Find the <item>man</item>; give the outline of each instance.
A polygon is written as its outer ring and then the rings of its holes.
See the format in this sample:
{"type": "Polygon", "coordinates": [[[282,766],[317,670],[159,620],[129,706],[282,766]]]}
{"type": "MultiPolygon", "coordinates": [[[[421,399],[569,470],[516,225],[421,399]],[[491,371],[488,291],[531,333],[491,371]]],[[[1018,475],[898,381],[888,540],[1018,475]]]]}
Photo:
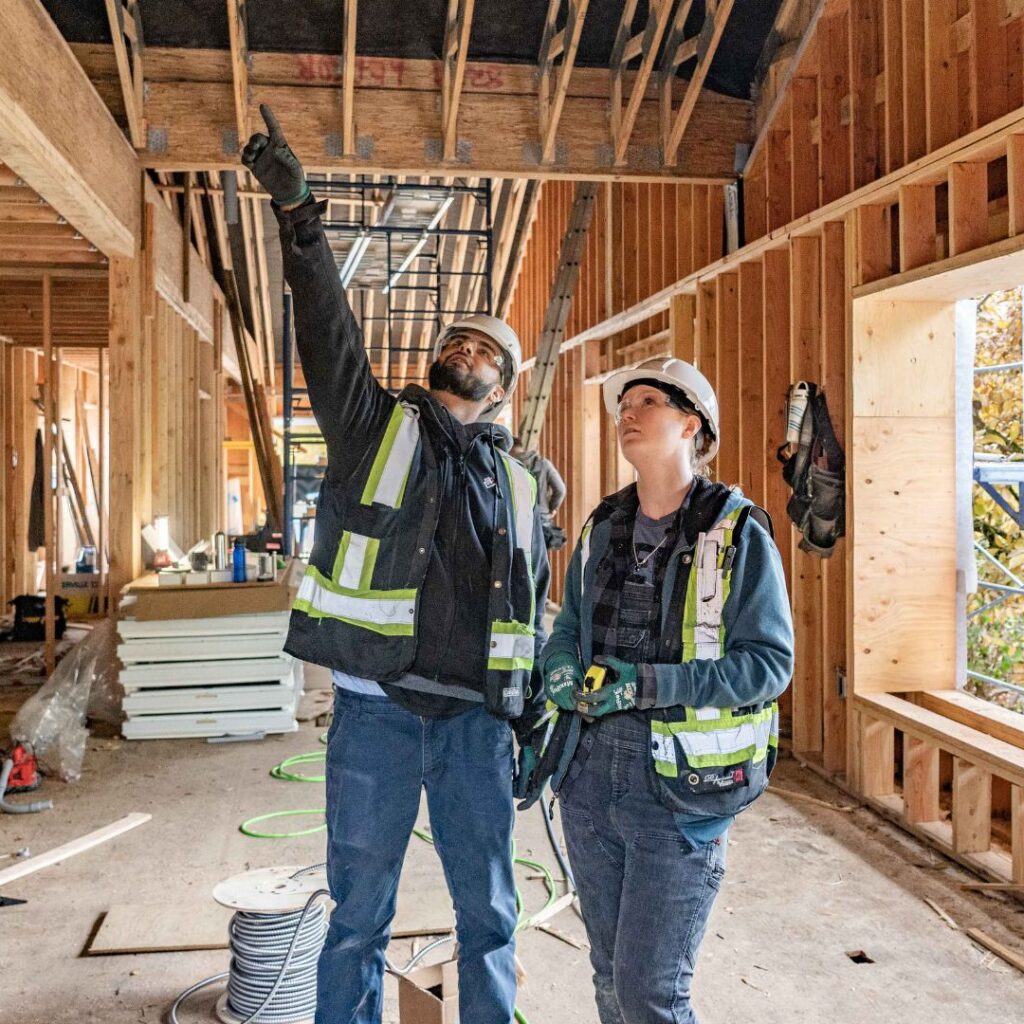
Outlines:
{"type": "Polygon", "coordinates": [[[552,462],[535,450],[527,450],[518,437],[513,439],[511,454],[521,462],[534,478],[537,484],[538,496],[538,505],[547,548],[553,550],[561,548],[566,542],[565,532],[554,523],[554,516],[566,498],[566,487],[563,479],[552,462]]]}
{"type": "Polygon", "coordinates": [[[506,403],[516,384],[521,356],[518,339],[507,323],[478,315],[448,326],[437,338],[428,391],[412,384],[394,399],[374,379],[319,218],[326,204],[314,202],[303,172],[268,107],[260,107],[270,135],[253,134],[241,158],[271,195],[280,226],[285,275],[294,297],[297,343],[313,410],[326,442],[328,459],[310,562],[293,609],[286,651],[335,671],[335,712],[327,747],[328,878],[336,904],[319,964],[317,1024],[374,1024],[381,1020],[382,972],[401,865],[425,787],[433,835],[457,913],[461,1019],[469,1024],[511,1024],[515,999],[514,933],[517,917],[511,855],[513,768],[512,726],[524,741],[520,778],[528,774],[533,754],[527,739],[543,708],[542,686],[531,670],[545,639],[541,625],[549,574],[532,479],[506,452],[511,439],[504,429],[486,421],[506,403]]]}

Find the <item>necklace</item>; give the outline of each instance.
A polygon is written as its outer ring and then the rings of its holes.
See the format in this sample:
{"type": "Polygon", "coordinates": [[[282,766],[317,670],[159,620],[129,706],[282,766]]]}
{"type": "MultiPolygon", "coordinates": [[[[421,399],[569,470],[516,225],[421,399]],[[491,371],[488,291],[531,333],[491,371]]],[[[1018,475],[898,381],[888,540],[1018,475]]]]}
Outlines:
{"type": "Polygon", "coordinates": [[[641,568],[645,566],[654,555],[664,544],[668,538],[668,532],[658,544],[646,555],[641,560],[637,555],[635,541],[635,536],[631,541],[634,565],[630,573],[631,575],[641,568]]]}

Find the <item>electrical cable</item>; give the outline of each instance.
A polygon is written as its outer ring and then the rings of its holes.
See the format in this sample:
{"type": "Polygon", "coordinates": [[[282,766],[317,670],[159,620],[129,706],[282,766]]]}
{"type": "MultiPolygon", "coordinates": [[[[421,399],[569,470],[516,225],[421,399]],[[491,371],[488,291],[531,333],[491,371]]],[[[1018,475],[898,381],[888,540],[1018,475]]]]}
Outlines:
{"type": "MultiPolygon", "coordinates": [[[[331,894],[319,888],[311,894],[302,910],[278,914],[235,912],[229,927],[229,946],[232,955],[229,970],[209,977],[187,988],[174,1001],[168,1015],[169,1024],[181,1024],[176,1013],[189,996],[227,977],[226,1010],[239,1018],[241,1024],[288,1024],[310,1018],[315,1014],[317,997],[316,980],[318,959],[327,929],[326,905],[316,901],[331,894]]],[[[294,873],[293,878],[312,870],[307,868],[294,873]]]]}
{"type": "Polygon", "coordinates": [[[319,763],[323,764],[326,760],[326,751],[312,751],[284,759],[272,768],[270,773],[272,777],[286,781],[313,782],[326,782],[326,775],[306,775],[299,772],[294,772],[290,770],[293,766],[319,763]]]}
{"type": "Polygon", "coordinates": [[[311,815],[324,816],[325,808],[278,811],[256,816],[245,821],[239,825],[239,830],[244,834],[253,838],[270,839],[282,839],[291,838],[314,834],[326,830],[326,820],[314,827],[289,832],[279,833],[257,831],[252,826],[257,823],[284,817],[311,815]]]}

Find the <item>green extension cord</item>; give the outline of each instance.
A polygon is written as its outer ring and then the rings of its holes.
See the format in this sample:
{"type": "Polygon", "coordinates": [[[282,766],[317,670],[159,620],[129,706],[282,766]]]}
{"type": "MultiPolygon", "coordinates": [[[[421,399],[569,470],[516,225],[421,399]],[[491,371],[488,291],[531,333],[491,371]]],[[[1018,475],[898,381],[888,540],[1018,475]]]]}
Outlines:
{"type": "Polygon", "coordinates": [[[286,781],[313,782],[326,782],[326,775],[307,775],[290,771],[293,766],[317,763],[322,764],[326,761],[326,751],[314,751],[297,755],[285,759],[271,769],[270,773],[272,777],[286,781]]]}

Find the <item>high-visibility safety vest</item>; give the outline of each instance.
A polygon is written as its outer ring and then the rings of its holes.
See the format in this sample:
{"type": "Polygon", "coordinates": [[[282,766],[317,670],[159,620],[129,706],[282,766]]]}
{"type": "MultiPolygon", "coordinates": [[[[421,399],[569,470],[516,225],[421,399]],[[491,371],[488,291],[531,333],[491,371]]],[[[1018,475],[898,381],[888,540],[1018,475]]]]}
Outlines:
{"type": "MultiPolygon", "coordinates": [[[[397,402],[372,460],[359,499],[343,509],[324,508],[327,519],[343,523],[329,575],[321,557],[319,569],[311,558],[292,609],[329,629],[330,638],[321,635],[318,640],[336,644],[345,653],[336,667],[372,679],[395,678],[411,665],[414,656],[419,593],[436,522],[436,480],[426,489],[422,504],[433,508],[432,515],[406,501],[412,475],[420,462],[433,463],[433,454],[425,451],[420,436],[419,410],[413,403],[397,402]]],[[[536,484],[527,469],[495,447],[501,469],[495,482],[496,522],[490,596],[490,629],[487,638],[487,679],[481,683],[486,707],[500,717],[515,717],[521,713],[534,659],[535,593],[532,554],[536,484]]],[[[302,647],[309,628],[296,626],[294,614],[288,645],[302,647]]]]}
{"type": "MultiPolygon", "coordinates": [[[[775,701],[744,708],[668,708],[650,713],[651,746],[654,775],[661,798],[676,810],[689,813],[730,815],[739,812],[763,792],[778,753],[778,707],[775,701]]],[[[723,611],[730,592],[732,562],[735,555],[734,534],[744,509],[739,507],[719,520],[711,531],[699,534],[687,583],[682,622],[682,661],[717,660],[725,655],[726,639],[723,611]]]]}

